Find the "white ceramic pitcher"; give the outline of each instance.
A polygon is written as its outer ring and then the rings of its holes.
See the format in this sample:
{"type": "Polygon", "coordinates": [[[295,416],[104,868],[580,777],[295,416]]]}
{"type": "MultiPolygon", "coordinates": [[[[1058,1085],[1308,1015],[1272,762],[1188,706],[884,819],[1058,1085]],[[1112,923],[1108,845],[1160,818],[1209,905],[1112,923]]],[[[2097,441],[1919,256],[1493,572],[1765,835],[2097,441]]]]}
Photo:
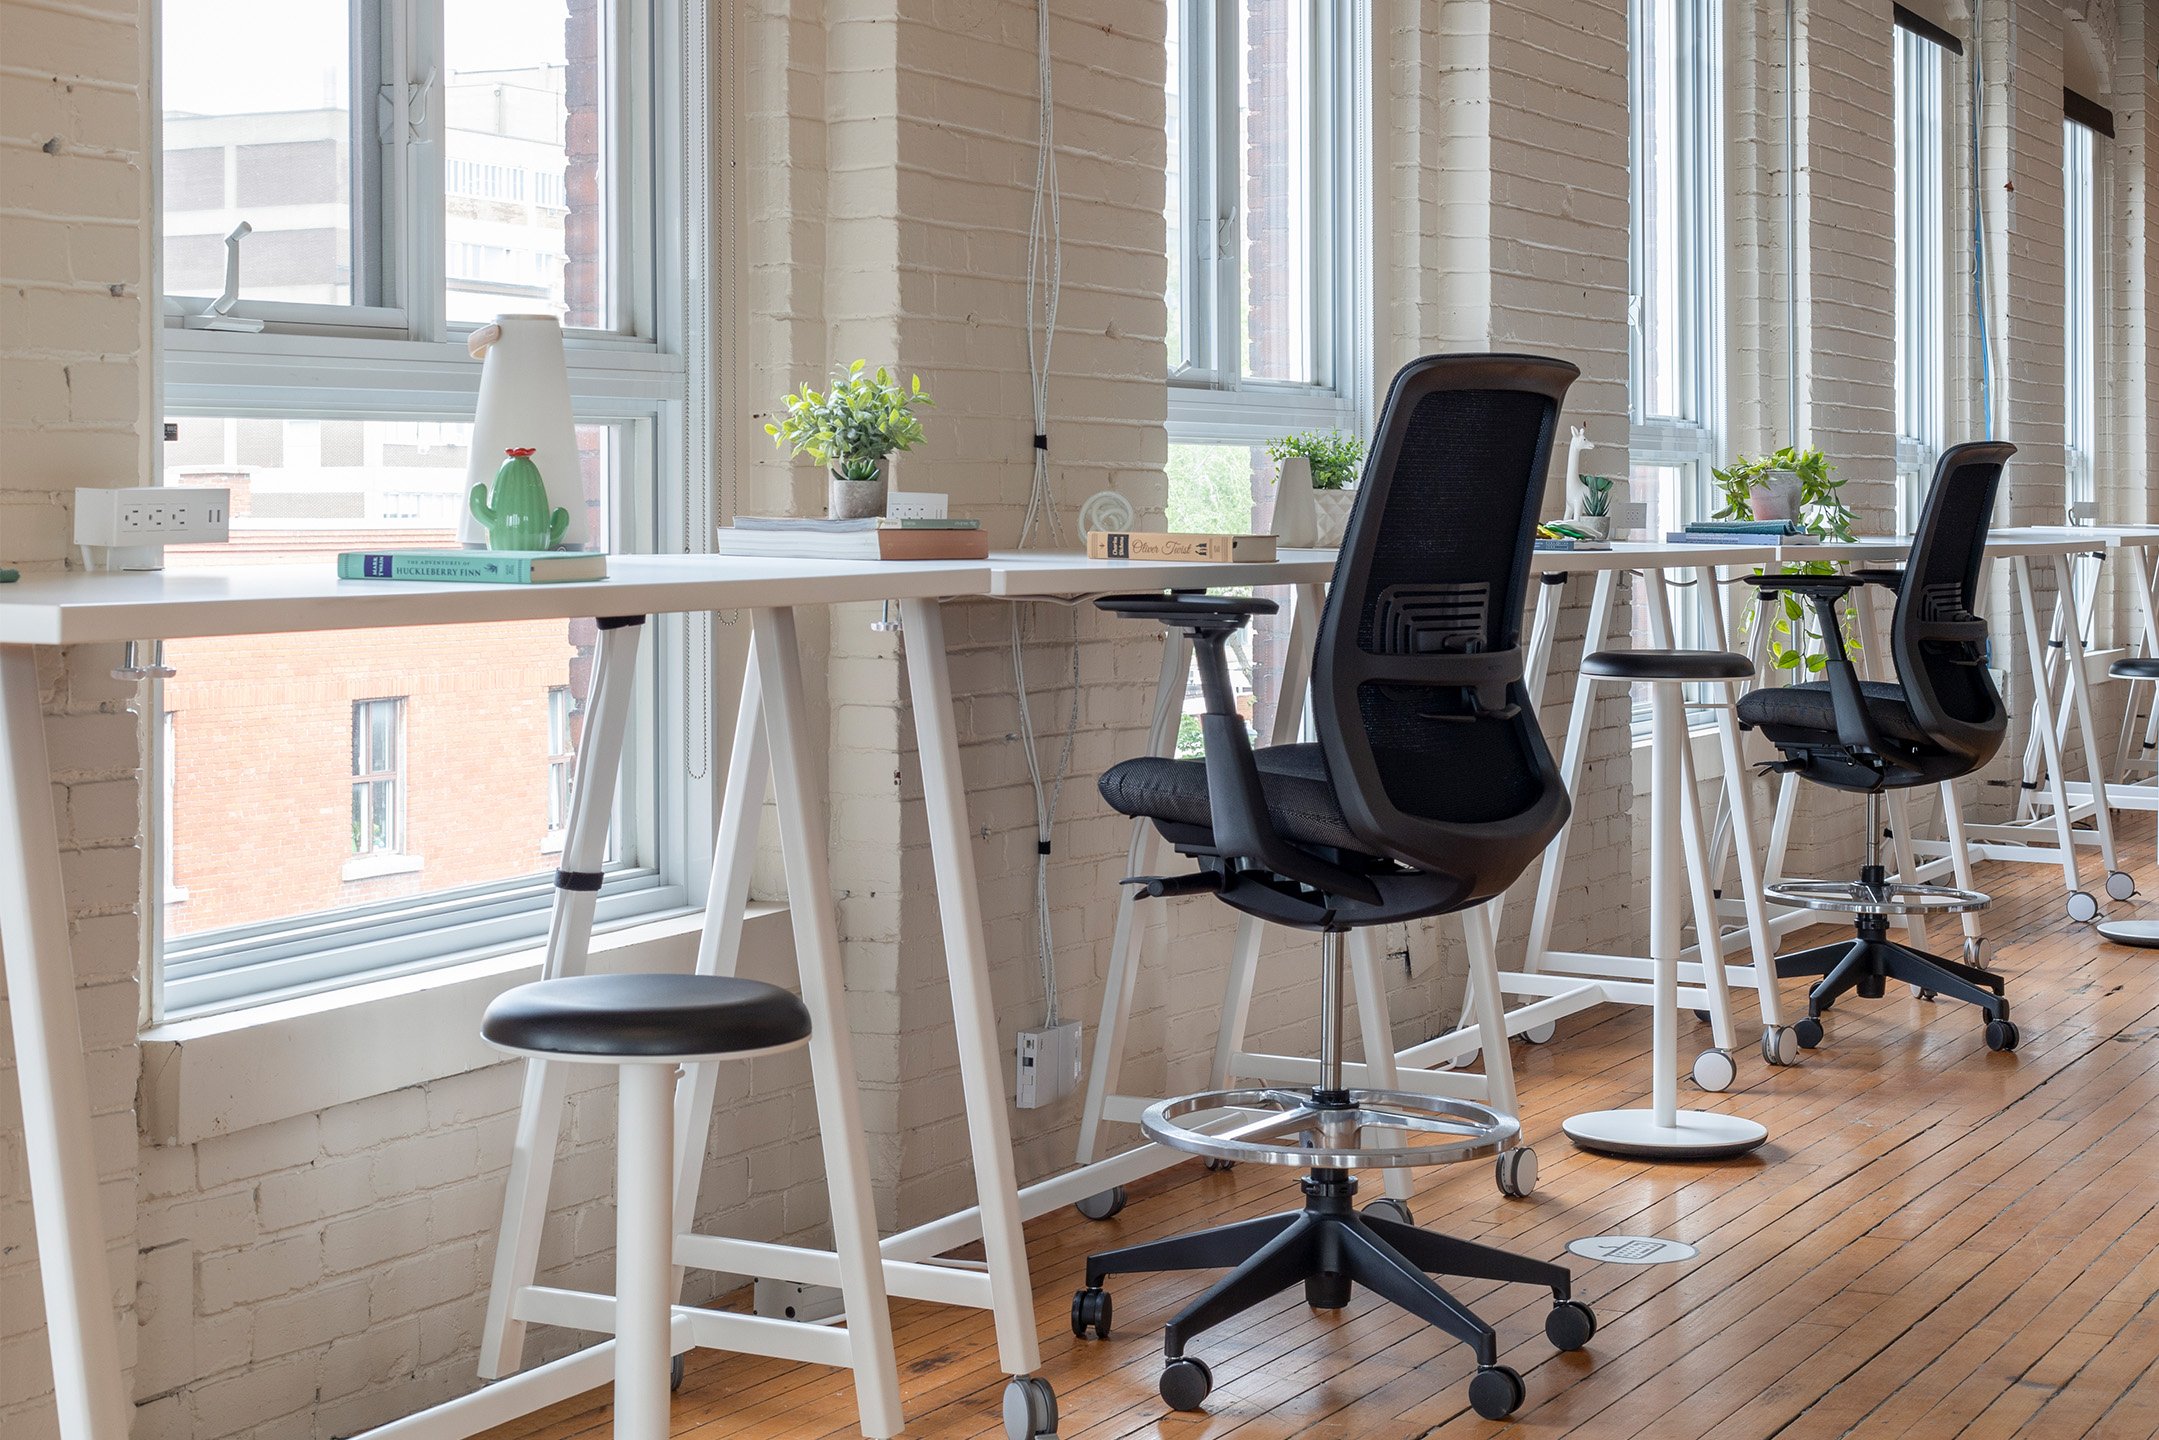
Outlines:
{"type": "MultiPolygon", "coordinates": [[[[491,486],[506,449],[531,447],[552,505],[568,509],[570,520],[561,544],[566,549],[587,549],[591,542],[571,406],[565,349],[559,321],[547,314],[505,314],[472,332],[467,344],[472,356],[484,359],[464,494],[476,484],[491,486]]],[[[486,547],[486,531],[461,504],[458,538],[462,545],[486,547]]]]}

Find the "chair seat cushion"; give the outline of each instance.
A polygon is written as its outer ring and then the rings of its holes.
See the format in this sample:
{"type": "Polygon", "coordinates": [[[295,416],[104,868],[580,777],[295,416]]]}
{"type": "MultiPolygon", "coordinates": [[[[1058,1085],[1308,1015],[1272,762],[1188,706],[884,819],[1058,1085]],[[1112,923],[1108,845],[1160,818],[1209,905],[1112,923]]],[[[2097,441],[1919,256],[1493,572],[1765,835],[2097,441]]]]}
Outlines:
{"type": "Polygon", "coordinates": [[[2109,673],[2112,678],[2136,680],[2159,680],[2159,657],[2125,657],[2112,662],[2109,673]]]}
{"type": "MultiPolygon", "coordinates": [[[[1837,731],[1833,697],[1827,682],[1810,682],[1796,685],[1759,688],[1744,694],[1737,704],[1737,715],[1742,723],[1764,729],[1819,732],[1833,742],[1837,731]]],[[[1884,738],[1916,744],[1934,743],[1912,715],[1902,686],[1891,682],[1861,681],[1864,704],[1875,727],[1884,738]]]]}
{"type": "Polygon", "coordinates": [[[1585,656],[1580,666],[1582,673],[1600,678],[1636,681],[1670,681],[1703,682],[1753,679],[1755,668],[1744,655],[1724,650],[1638,649],[1599,651],[1585,656]]]}
{"type": "Polygon", "coordinates": [[[811,1017],[799,997],[776,986],[739,977],[638,973],[566,977],[525,984],[502,994],[489,1005],[480,1024],[484,1039],[501,1048],[572,1056],[624,1059],[715,1056],[771,1049],[805,1041],[811,1033],[811,1017]]]}
{"type": "MultiPolygon", "coordinates": [[[[1300,744],[1261,748],[1254,754],[1271,823],[1282,838],[1296,843],[1362,852],[1365,848],[1348,829],[1328,776],[1319,744],[1300,744]]],[[[1106,772],[1099,781],[1100,792],[1113,809],[1124,815],[1205,828],[1211,824],[1205,762],[1148,757],[1123,762],[1106,772]]]]}

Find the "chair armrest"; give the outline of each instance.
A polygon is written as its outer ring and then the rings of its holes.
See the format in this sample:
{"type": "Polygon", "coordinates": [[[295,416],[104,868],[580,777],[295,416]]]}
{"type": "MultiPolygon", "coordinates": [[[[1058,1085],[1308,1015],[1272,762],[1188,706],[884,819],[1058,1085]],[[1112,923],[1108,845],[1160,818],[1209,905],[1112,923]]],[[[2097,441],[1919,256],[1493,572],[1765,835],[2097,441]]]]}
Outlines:
{"type": "Polygon", "coordinates": [[[1862,568],[1846,572],[1853,577],[1861,580],[1867,584],[1876,585],[1899,594],[1906,571],[1898,569],[1862,568]]]}
{"type": "Polygon", "coordinates": [[[1815,598],[1839,599],[1869,583],[1875,583],[1864,577],[1867,572],[1853,572],[1842,574],[1751,574],[1737,577],[1743,582],[1754,586],[1766,596],[1787,591],[1815,598]]]}
{"type": "Polygon", "coordinates": [[[1241,597],[1189,591],[1100,596],[1094,603],[1099,609],[1122,616],[1156,620],[1167,625],[1188,628],[1226,624],[1234,630],[1252,616],[1275,614],[1279,607],[1275,601],[1258,597],[1241,597]]]}

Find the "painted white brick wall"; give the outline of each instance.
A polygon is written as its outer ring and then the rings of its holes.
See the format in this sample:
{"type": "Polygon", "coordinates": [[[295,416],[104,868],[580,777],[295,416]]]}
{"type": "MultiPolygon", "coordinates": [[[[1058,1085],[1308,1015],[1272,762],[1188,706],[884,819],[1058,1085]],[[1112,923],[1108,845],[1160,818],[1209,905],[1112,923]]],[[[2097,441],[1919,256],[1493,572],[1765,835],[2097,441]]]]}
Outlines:
{"type": "MultiPolygon", "coordinates": [[[[132,1124],[139,856],[135,724],[103,654],[83,652],[45,662],[118,1288],[132,1296],[139,1434],[158,1437],[331,1436],[469,1389],[517,1077],[501,1066],[184,1147],[136,1146],[132,1124]]],[[[1021,295],[1033,126],[1033,7],[1024,0],[760,0],[743,6],[744,393],[757,404],[853,355],[906,358],[938,394],[928,447],[901,464],[902,483],[947,491],[1007,543],[1016,536],[1030,458],[1021,295]]],[[[1623,468],[1626,419],[1626,5],[1618,0],[1526,7],[1374,0],[1378,374],[1425,350],[1493,345],[1557,351],[1584,366],[1569,416],[1590,425],[1604,469],[1623,468]]],[[[142,474],[151,449],[144,305],[146,17],[138,0],[0,6],[0,563],[62,564],[69,488],[142,474]]],[[[868,630],[872,609],[847,606],[806,633],[834,813],[831,843],[881,1217],[890,1226],[944,1209],[969,1175],[899,641],[868,630]]],[[[1067,253],[1051,430],[1059,505],[1113,484],[1157,517],[1163,496],[1162,0],[1121,0],[1055,17],[1067,253]]],[[[1818,439],[1887,476],[1886,30],[1859,0],[1803,3],[1804,400],[1818,439]]],[[[1988,47],[2012,100],[1987,161],[2005,269],[1997,321],[2012,359],[2004,416],[2055,444],[2054,476],[2018,465],[2019,517],[2059,508],[2059,315],[2005,297],[2059,286],[2059,14],[2025,0],[1988,47]]],[[[1732,440],[1753,449],[1783,431],[1781,16],[1742,6],[1729,23],[1732,440]]],[[[1152,635],[1079,613],[1081,718],[1051,878],[1063,1008],[1093,1027],[1127,830],[1096,798],[1090,777],[1138,745],[1157,662],[1152,635]]],[[[947,616],[1001,1031],[1034,1021],[1043,1001],[1031,945],[1032,814],[1009,687],[1009,611],[970,603],[947,616]]],[[[2114,264],[2128,275],[2114,322],[2118,494],[2148,496],[2155,341],[2152,72],[2159,43],[2147,6],[2104,20],[2137,64],[2118,67],[2114,264]]],[[[702,1208],[713,1229],[814,1240],[825,1216],[805,1069],[791,1056],[726,1073],[702,1208]]],[[[1221,907],[1190,899],[1161,906],[1157,961],[1141,979],[1129,1079],[1180,1088],[1203,1081],[1231,927],[1221,907]]],[[[51,1428],[13,1084],[0,1077],[0,1432],[35,1440],[51,1428]]],[[[1569,922],[1581,944],[1611,942],[1635,930],[1625,701],[1611,695],[1599,716],[1572,854],[1586,904],[1569,922]]],[[[573,1095],[543,1265],[564,1284],[609,1283],[613,1103],[604,1087],[573,1095]]],[[[1398,1026],[1405,1040],[1452,1014],[1461,969],[1452,925],[1387,936],[1398,1026]]],[[[1270,943],[1252,1033],[1269,1046],[1309,1046],[1313,988],[1304,946],[1287,936],[1270,943]]],[[[822,476],[776,457],[746,424],[739,511],[818,510],[822,476]]],[[[1036,713],[1052,752],[1069,697],[1066,614],[1041,609],[1025,649],[1036,713]]],[[[1077,1119],[1075,1103],[1016,1117],[1025,1171],[1063,1164],[1077,1119]]],[[[1573,606],[1555,673],[1565,676],[1582,616],[1573,606]]],[[[1545,707],[1548,731],[1564,730],[1565,684],[1545,707]]],[[[1869,512],[1888,502],[1872,477],[1854,491],[1869,512]]]]}

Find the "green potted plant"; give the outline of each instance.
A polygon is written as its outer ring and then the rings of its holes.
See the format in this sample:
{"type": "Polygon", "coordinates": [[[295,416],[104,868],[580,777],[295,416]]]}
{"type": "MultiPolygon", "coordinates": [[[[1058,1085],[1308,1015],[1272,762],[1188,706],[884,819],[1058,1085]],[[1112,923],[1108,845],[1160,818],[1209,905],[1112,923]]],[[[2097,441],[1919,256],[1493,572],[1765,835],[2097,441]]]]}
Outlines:
{"type": "Polygon", "coordinates": [[[1308,431],[1281,437],[1266,443],[1266,453],[1285,469],[1296,458],[1308,464],[1317,520],[1315,544],[1324,547],[1339,547],[1355,500],[1355,488],[1365,457],[1363,437],[1347,431],[1308,431]]]}
{"type": "MultiPolygon", "coordinates": [[[[1729,468],[1712,470],[1722,502],[1713,519],[1788,519],[1822,540],[1852,542],[1856,515],[1839,494],[1845,481],[1834,477],[1836,469],[1817,448],[1786,447],[1754,459],[1741,454],[1729,468]]],[[[1826,664],[1826,653],[1812,610],[1798,596],[1787,592],[1774,599],[1768,648],[1774,667],[1820,674],[1826,664]]],[[[1855,656],[1860,646],[1856,619],[1848,605],[1843,612],[1844,645],[1855,656]]],[[[1825,558],[1786,568],[1793,573],[1831,573],[1835,566],[1825,558]]]]}
{"type": "Polygon", "coordinates": [[[1610,508],[1616,483],[1614,477],[1584,474],[1580,478],[1583,494],[1580,507],[1581,513],[1573,523],[1585,532],[1591,539],[1606,540],[1610,539],[1610,508]]]}
{"type": "Polygon", "coordinates": [[[843,371],[835,371],[830,387],[823,394],[806,385],[783,399],[783,415],[764,429],[789,456],[808,454],[829,468],[828,513],[833,518],[859,518],[884,514],[891,455],[920,445],[924,433],[915,409],[934,404],[917,375],[903,388],[884,366],[869,372],[866,361],[858,359],[843,371]]]}

